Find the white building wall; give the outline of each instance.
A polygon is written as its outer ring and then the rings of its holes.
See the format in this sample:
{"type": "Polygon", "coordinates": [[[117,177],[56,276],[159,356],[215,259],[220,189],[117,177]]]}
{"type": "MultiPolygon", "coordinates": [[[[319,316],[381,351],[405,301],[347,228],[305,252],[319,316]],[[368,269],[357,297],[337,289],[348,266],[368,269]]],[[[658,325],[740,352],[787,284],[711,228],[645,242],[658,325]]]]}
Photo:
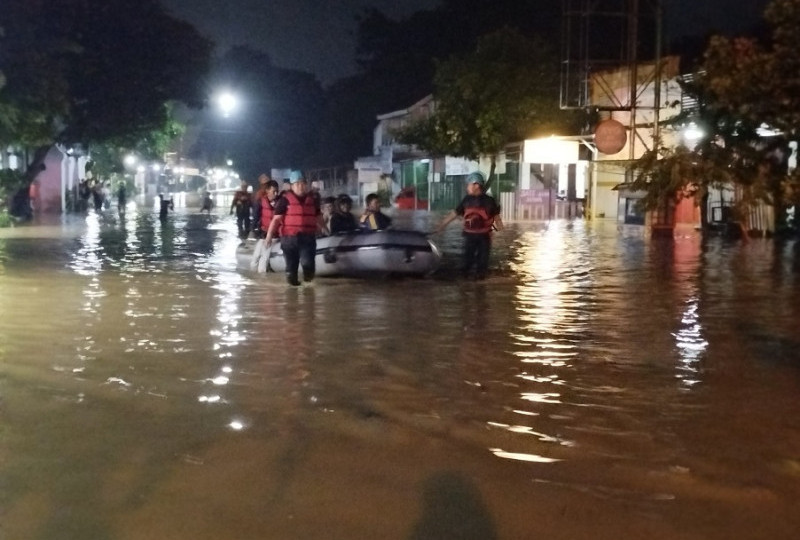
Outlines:
{"type": "MultiPolygon", "coordinates": [[[[614,189],[620,184],[626,181],[626,170],[629,162],[640,158],[656,145],[654,124],[656,120],[655,110],[656,90],[655,84],[651,81],[640,85],[637,89],[637,98],[634,121],[635,129],[631,130],[631,111],[613,111],[610,116],[628,128],[628,136],[625,146],[616,154],[605,154],[598,152],[593,176],[595,199],[591,205],[595,218],[617,219],[619,215],[619,193],[614,189]]],[[[680,133],[674,128],[663,126],[662,122],[680,113],[680,100],[682,92],[676,76],[661,81],[660,109],[658,113],[660,145],[669,147],[681,144],[680,133]]],[[[622,87],[615,90],[616,95],[626,95],[631,89],[622,87]]],[[[626,77],[616,77],[610,76],[608,80],[626,81],[626,77]]],[[[672,70],[677,70],[677,64],[668,63],[672,70]]],[[[594,105],[612,105],[610,101],[594,105]]],[[[624,73],[626,69],[621,69],[617,73],[624,73]]]]}

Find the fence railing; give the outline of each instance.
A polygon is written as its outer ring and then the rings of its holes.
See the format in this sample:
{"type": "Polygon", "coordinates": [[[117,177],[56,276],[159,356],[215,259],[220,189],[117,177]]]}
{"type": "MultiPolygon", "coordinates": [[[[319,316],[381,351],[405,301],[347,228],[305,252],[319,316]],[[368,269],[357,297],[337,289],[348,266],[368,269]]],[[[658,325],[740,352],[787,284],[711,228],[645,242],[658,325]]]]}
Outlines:
{"type": "Polygon", "coordinates": [[[569,201],[557,199],[554,192],[550,193],[546,190],[537,190],[537,193],[515,192],[501,193],[500,199],[501,211],[501,216],[504,221],[545,221],[555,219],[571,219],[584,217],[584,203],[580,201],[569,201]]]}

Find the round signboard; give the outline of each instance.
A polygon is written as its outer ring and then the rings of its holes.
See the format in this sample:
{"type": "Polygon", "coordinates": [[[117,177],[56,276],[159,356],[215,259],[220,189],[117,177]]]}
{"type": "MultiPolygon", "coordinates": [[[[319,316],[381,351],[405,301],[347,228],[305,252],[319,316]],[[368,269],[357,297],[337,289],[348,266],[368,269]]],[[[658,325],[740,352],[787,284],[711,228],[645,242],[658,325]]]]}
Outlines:
{"type": "Polygon", "coordinates": [[[595,129],[595,144],[598,150],[605,154],[615,154],[621,151],[625,146],[627,139],[627,134],[625,126],[617,120],[611,119],[607,119],[600,122],[595,129]]]}

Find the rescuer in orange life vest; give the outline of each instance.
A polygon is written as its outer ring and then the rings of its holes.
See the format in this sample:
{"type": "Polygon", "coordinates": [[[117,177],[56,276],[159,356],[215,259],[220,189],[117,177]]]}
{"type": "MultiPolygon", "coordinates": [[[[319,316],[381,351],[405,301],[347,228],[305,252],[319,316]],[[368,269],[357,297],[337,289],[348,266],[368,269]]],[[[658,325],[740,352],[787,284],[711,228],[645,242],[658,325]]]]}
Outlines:
{"type": "Polygon", "coordinates": [[[309,282],[315,277],[316,232],[326,232],[321,212],[318,194],[309,192],[308,184],[302,172],[295,170],[290,173],[291,188],[278,199],[274,209],[274,215],[267,231],[264,247],[268,248],[280,229],[281,246],[286,264],[287,281],[290,285],[299,286],[298,268],[302,267],[304,281],[309,282]]]}
{"type": "Polygon", "coordinates": [[[473,172],[467,176],[467,194],[462,200],[459,205],[446,216],[433,233],[439,233],[452,221],[458,217],[463,218],[463,234],[464,240],[463,263],[463,269],[464,277],[468,276],[473,265],[475,266],[475,277],[480,280],[486,277],[488,269],[492,230],[503,230],[503,224],[500,215],[500,208],[495,199],[484,192],[484,178],[480,172],[473,172]]]}
{"type": "Polygon", "coordinates": [[[255,223],[254,229],[259,230],[259,237],[264,238],[274,216],[274,208],[277,203],[279,187],[277,181],[270,179],[268,175],[262,174],[259,179],[260,187],[256,194],[253,206],[253,211],[255,223]]]}

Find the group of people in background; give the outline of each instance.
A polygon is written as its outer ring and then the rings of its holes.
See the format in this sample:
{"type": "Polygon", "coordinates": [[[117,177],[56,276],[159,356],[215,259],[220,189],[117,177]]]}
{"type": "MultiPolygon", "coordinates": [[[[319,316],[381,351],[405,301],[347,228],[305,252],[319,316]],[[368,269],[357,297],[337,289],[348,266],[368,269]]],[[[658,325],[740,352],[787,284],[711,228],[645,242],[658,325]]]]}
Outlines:
{"type": "MultiPolygon", "coordinates": [[[[286,263],[287,282],[295,286],[300,284],[299,273],[302,268],[303,281],[312,281],[315,275],[316,237],[323,235],[344,234],[359,231],[375,231],[391,228],[392,219],[381,211],[381,198],[375,193],[367,195],[363,212],[357,218],[353,211],[353,200],[347,193],[322,199],[317,191],[311,190],[303,172],[294,169],[282,187],[265,173],[259,176],[257,192],[251,193],[245,181],[234,194],[229,213],[236,215],[238,235],[243,242],[252,233],[262,241],[261,246],[268,250],[271,243],[279,238],[286,263]]],[[[482,280],[487,276],[493,231],[503,229],[499,205],[485,190],[485,180],[481,173],[475,172],[467,176],[467,194],[456,207],[446,215],[432,233],[439,234],[453,221],[459,218],[463,221],[462,235],[464,240],[462,269],[464,276],[482,280]]],[[[88,208],[90,198],[97,212],[108,206],[111,188],[105,183],[83,181],[78,188],[78,198],[84,202],[83,209],[88,208]]],[[[174,207],[173,198],[160,194],[159,217],[163,222],[174,207]]],[[[117,203],[122,214],[127,203],[127,194],[123,183],[117,191],[117,203]]],[[[210,213],[214,206],[210,193],[206,191],[201,210],[210,213]]]]}
{"type": "Polygon", "coordinates": [[[111,190],[110,183],[97,180],[84,179],[76,186],[75,209],[80,212],[84,212],[92,206],[97,213],[110,207],[111,195],[111,190]]]}

